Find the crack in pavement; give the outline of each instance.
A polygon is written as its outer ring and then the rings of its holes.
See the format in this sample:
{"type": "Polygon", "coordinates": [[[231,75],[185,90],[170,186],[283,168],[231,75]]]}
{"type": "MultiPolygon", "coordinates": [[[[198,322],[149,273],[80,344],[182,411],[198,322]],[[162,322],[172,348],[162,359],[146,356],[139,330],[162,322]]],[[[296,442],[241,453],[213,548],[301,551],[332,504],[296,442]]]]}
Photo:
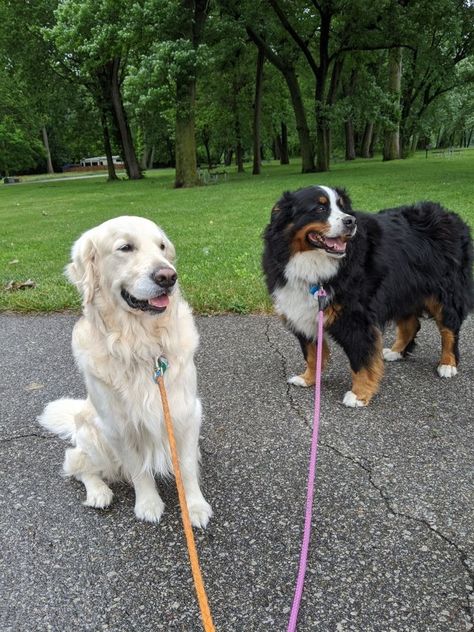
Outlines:
{"type": "Polygon", "coordinates": [[[292,395],[293,390],[292,386],[288,381],[289,367],[286,358],[277,346],[274,345],[270,337],[269,332],[271,324],[271,320],[269,320],[265,329],[264,334],[267,340],[267,342],[270,348],[281,360],[282,372],[283,377],[286,383],[286,397],[289,403],[290,407],[304,422],[309,429],[311,426],[310,422],[304,418],[304,412],[295,400],[292,395]]]}
{"type": "Polygon", "coordinates": [[[29,438],[33,437],[42,439],[47,440],[57,439],[58,437],[51,435],[44,435],[36,433],[30,433],[28,434],[18,435],[10,437],[0,438],[0,445],[4,443],[12,442],[20,439],[29,438]]]}
{"type": "Polygon", "coordinates": [[[337,454],[365,471],[368,475],[368,480],[371,486],[377,491],[384,503],[389,513],[395,516],[400,517],[406,520],[414,521],[425,526],[436,536],[456,550],[463,568],[470,580],[470,590],[466,590],[466,604],[463,608],[468,616],[471,624],[470,630],[474,629],[474,569],[471,569],[470,562],[467,553],[454,541],[440,531],[426,519],[417,517],[401,511],[394,507],[390,497],[381,484],[377,484],[374,478],[374,474],[372,468],[355,458],[342,452],[341,450],[334,446],[324,442],[320,442],[320,446],[331,450],[337,454]]]}
{"type": "MultiPolygon", "coordinates": [[[[364,471],[368,476],[368,482],[375,489],[385,505],[388,512],[394,516],[410,521],[414,521],[428,528],[430,532],[450,546],[455,549],[464,572],[469,576],[470,585],[466,592],[466,603],[462,608],[465,612],[470,622],[469,630],[474,630],[474,572],[467,554],[456,542],[441,532],[426,519],[417,517],[398,510],[387,492],[381,484],[376,483],[372,467],[374,463],[365,458],[367,464],[343,452],[336,446],[320,441],[318,445],[332,451],[340,457],[349,461],[364,471]]],[[[286,396],[290,407],[297,415],[307,428],[312,428],[301,408],[296,402],[292,395],[291,385],[287,383],[286,396]]],[[[283,374],[286,380],[288,365],[286,357],[272,341],[269,334],[271,321],[269,321],[265,330],[265,335],[270,348],[280,357],[283,374]]]]}

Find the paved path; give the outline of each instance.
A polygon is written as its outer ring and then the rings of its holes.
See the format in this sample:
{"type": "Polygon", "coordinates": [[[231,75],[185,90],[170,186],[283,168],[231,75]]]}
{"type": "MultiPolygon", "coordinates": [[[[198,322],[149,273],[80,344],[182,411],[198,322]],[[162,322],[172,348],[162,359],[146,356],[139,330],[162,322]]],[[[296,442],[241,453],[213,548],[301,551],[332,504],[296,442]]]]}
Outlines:
{"type": "MultiPolygon", "coordinates": [[[[471,317],[462,334],[463,363],[458,378],[442,381],[434,373],[440,343],[432,323],[424,321],[417,351],[410,360],[388,366],[381,393],[368,409],[348,410],[339,403],[350,381],[346,359],[336,348],[324,380],[320,459],[318,469],[315,523],[309,571],[298,631],[333,632],[464,632],[473,628],[474,538],[473,424],[474,322],[471,317]]],[[[34,422],[46,401],[65,395],[83,397],[84,389],[72,361],[69,344],[74,317],[59,315],[47,317],[1,317],[0,526],[0,629],[19,631],[200,631],[200,627],[183,540],[175,491],[171,483],[160,483],[167,509],[159,527],[134,520],[132,491],[125,485],[114,485],[115,500],[110,510],[99,511],[83,507],[84,490],[78,482],[60,478],[64,442],[46,435],[34,422]],[[43,388],[28,390],[34,382],[43,388]]],[[[285,379],[301,362],[297,344],[273,317],[228,317],[199,318],[202,339],[198,363],[200,388],[206,415],[203,431],[203,488],[216,513],[210,527],[196,537],[218,632],[285,631],[295,577],[302,525],[312,400],[311,392],[287,387],[285,379]]]]}

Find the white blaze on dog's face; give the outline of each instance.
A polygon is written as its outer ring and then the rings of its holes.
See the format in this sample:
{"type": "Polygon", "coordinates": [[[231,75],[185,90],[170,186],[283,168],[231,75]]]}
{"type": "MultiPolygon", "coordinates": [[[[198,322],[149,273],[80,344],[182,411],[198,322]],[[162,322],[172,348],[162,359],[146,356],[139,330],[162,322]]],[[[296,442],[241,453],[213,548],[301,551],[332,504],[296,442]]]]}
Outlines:
{"type": "Polygon", "coordinates": [[[85,304],[93,302],[98,293],[103,299],[114,302],[119,308],[138,314],[146,313],[153,314],[163,313],[167,308],[176,285],[177,274],[174,264],[175,250],[173,245],[162,230],[152,221],[140,217],[122,216],[105,222],[83,234],[75,243],[72,250],[72,262],[66,269],[66,274],[82,293],[85,304]]]}
{"type": "Polygon", "coordinates": [[[337,259],[345,256],[347,243],[356,234],[356,218],[343,209],[343,201],[340,192],[325,186],[314,186],[301,189],[293,193],[287,194],[284,200],[291,209],[291,213],[286,219],[291,228],[291,251],[293,255],[315,252],[315,253],[337,259]]]}

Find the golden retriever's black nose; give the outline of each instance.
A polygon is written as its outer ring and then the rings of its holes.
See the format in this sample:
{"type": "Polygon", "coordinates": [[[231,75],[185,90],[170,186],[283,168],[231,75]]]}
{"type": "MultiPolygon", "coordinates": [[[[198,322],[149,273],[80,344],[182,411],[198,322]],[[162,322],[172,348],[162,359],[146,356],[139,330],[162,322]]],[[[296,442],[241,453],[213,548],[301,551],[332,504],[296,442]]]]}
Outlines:
{"type": "Polygon", "coordinates": [[[169,288],[173,287],[176,282],[177,278],[177,274],[175,270],[166,267],[156,270],[152,275],[153,281],[158,285],[163,288],[169,288]]]}

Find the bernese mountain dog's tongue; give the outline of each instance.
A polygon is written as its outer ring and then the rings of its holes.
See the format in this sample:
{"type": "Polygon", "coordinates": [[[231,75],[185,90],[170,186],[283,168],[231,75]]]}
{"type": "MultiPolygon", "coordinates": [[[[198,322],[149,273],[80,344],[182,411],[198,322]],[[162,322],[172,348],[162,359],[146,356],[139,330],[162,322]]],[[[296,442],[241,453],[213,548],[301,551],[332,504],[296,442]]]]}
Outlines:
{"type": "Polygon", "coordinates": [[[343,241],[340,237],[336,238],[333,238],[325,237],[324,240],[325,245],[332,249],[333,251],[338,252],[345,252],[346,248],[346,242],[343,241]]]}
{"type": "Polygon", "coordinates": [[[169,297],[166,293],[161,295],[150,299],[148,299],[148,303],[154,307],[164,309],[162,308],[166,308],[169,304],[169,297]]]}

